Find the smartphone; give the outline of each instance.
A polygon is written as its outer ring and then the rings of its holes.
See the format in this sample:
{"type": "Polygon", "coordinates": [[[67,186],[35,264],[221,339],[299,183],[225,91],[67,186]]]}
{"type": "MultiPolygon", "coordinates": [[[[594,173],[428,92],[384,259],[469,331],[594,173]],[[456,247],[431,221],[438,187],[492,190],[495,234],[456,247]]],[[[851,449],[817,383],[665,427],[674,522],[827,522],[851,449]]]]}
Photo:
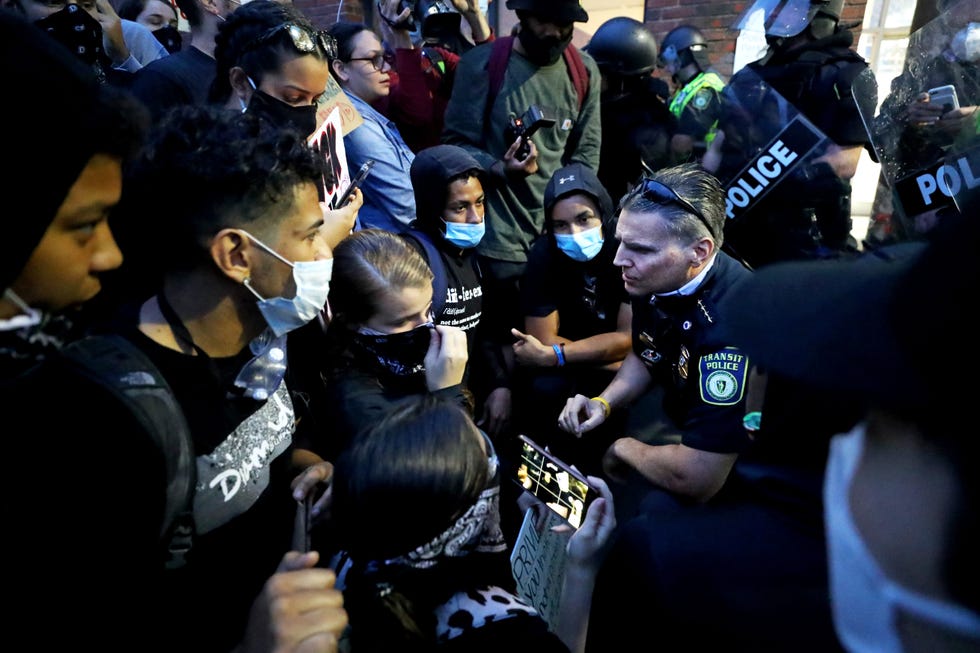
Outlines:
{"type": "Polygon", "coordinates": [[[942,105],[945,112],[960,108],[956,88],[951,85],[945,85],[930,89],[927,92],[930,98],[930,103],[938,103],[942,105]]]}
{"type": "Polygon", "coordinates": [[[599,496],[598,491],[589,484],[585,477],[526,436],[520,434],[521,450],[521,457],[515,482],[539,499],[576,529],[580,527],[589,506],[599,496]]]}
{"type": "Polygon", "coordinates": [[[350,182],[350,183],[338,200],[334,207],[338,208],[345,206],[349,200],[353,191],[361,185],[375,163],[375,161],[369,159],[361,166],[350,182]]]}
{"type": "Polygon", "coordinates": [[[303,501],[297,503],[297,507],[292,542],[292,550],[305,553],[309,551],[311,547],[311,538],[310,531],[312,523],[311,511],[314,500],[312,492],[305,497],[303,501]]]}

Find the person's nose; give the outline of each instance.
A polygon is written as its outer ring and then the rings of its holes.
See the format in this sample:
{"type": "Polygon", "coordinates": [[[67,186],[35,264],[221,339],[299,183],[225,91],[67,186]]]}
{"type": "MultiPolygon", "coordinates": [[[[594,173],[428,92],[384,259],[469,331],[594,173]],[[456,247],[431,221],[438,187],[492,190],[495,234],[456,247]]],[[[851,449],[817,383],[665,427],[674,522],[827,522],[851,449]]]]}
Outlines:
{"type": "Polygon", "coordinates": [[[622,243],[617,247],[613,262],[614,265],[620,267],[629,267],[629,261],[624,253],[622,243]]]}
{"type": "Polygon", "coordinates": [[[96,231],[98,242],[92,257],[92,269],[95,271],[109,271],[117,268],[123,263],[123,255],[115,240],[107,223],[103,222],[97,227],[96,231]]]}

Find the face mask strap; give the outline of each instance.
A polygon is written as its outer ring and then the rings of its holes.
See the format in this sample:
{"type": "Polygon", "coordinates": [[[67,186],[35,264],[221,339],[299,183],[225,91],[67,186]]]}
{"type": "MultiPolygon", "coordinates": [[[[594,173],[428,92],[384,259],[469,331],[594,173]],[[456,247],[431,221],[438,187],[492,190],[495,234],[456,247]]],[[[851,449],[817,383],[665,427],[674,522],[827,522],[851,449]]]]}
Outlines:
{"type": "Polygon", "coordinates": [[[291,268],[293,268],[294,264],[286,259],[277,252],[255,237],[247,231],[243,229],[238,229],[243,233],[253,242],[263,250],[291,268]]]}

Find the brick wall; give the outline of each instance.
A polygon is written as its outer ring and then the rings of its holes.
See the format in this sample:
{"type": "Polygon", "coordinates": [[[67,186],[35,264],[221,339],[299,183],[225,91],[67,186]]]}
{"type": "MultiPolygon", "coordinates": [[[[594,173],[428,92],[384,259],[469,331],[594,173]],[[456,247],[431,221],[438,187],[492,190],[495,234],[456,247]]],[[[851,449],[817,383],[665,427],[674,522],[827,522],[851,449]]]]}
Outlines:
{"type": "MultiPolygon", "coordinates": [[[[690,24],[698,27],[709,41],[712,63],[721,74],[729,76],[732,72],[737,31],[730,29],[744,10],[751,4],[751,0],[720,1],[716,0],[646,0],[645,11],[645,22],[652,30],[659,43],[670,30],[681,24],[690,24]]],[[[325,29],[337,21],[339,8],[342,19],[361,21],[365,18],[364,4],[375,0],[292,0],[318,26],[325,29]]],[[[856,42],[868,0],[846,0],[842,14],[842,22],[858,23],[854,29],[856,42]]],[[[589,0],[582,0],[582,5],[588,8],[589,0]]]]}

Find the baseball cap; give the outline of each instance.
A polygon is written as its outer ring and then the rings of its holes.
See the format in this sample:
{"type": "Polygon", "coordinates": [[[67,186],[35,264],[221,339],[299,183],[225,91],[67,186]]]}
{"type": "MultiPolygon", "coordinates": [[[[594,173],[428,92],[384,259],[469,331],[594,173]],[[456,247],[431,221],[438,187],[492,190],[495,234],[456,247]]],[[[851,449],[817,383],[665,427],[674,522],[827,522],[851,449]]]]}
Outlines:
{"type": "Polygon", "coordinates": [[[526,11],[538,16],[547,21],[558,23],[587,22],[590,16],[577,0],[507,0],[506,5],[507,9],[526,11]]]}

